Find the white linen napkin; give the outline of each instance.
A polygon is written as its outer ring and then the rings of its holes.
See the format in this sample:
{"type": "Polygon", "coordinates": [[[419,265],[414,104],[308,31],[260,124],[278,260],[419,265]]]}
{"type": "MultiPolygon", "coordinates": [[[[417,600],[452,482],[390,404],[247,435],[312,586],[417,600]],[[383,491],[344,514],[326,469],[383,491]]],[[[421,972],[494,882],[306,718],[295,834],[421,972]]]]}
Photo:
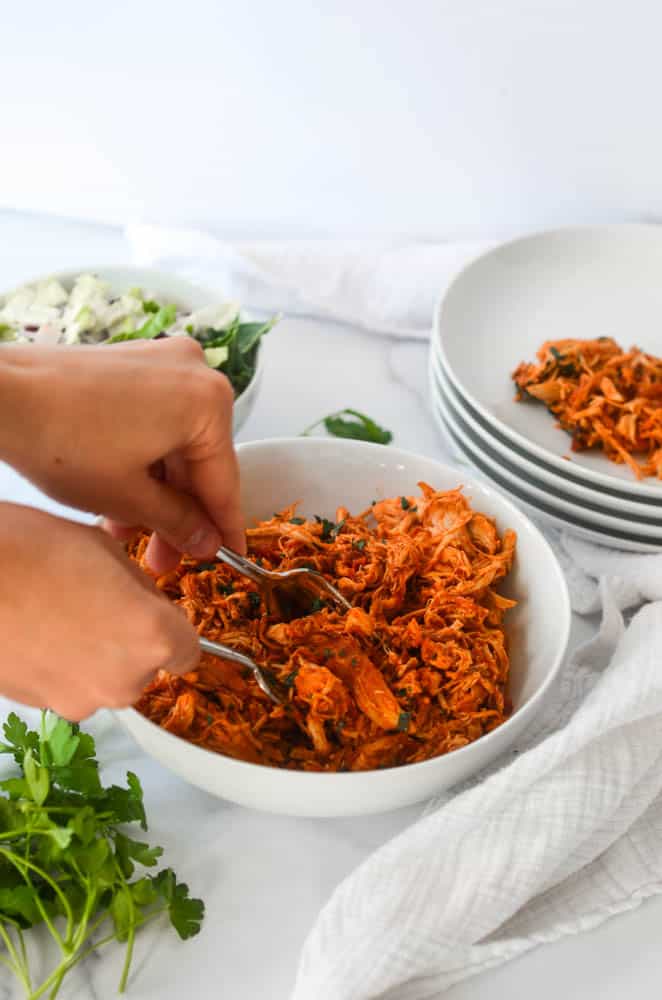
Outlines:
{"type": "Polygon", "coordinates": [[[434,305],[442,290],[468,262],[488,248],[490,244],[473,242],[438,244],[383,244],[292,241],[230,244],[202,231],[133,223],[124,230],[136,264],[175,271],[189,279],[217,290],[223,297],[237,298],[246,308],[318,317],[348,323],[375,334],[405,338],[428,339],[434,305]]]}
{"type": "MultiPolygon", "coordinates": [[[[429,805],[420,820],[370,857],[337,888],[323,909],[304,946],[292,1000],[421,1000],[439,996],[451,984],[502,962],[544,942],[588,929],[662,890],[662,640],[662,556],[618,552],[548,531],[565,571],[575,612],[589,614],[602,610],[602,625],[595,638],[574,652],[544,710],[512,754],[498,760],[490,770],[429,805]],[[622,611],[640,607],[626,629],[622,611]]],[[[486,245],[350,246],[299,244],[228,245],[197,232],[139,226],[127,231],[138,263],[171,268],[237,297],[253,308],[304,313],[347,322],[382,335],[423,339],[429,334],[432,306],[444,285],[486,245]]]]}
{"type": "Polygon", "coordinates": [[[662,890],[662,676],[659,656],[662,640],[662,601],[651,602],[638,611],[626,631],[617,601],[626,597],[621,581],[628,580],[628,597],[648,592],[657,571],[657,596],[662,598],[662,556],[622,556],[612,565],[618,576],[595,578],[611,567],[610,554],[597,552],[598,547],[564,540],[566,563],[584,576],[604,605],[603,625],[597,637],[577,651],[545,713],[510,758],[498,761],[490,775],[431,804],[423,818],[370,857],[338,887],[321,913],[304,946],[292,1000],[417,1000],[439,996],[452,984],[508,960],[544,942],[589,929],[662,890]]]}

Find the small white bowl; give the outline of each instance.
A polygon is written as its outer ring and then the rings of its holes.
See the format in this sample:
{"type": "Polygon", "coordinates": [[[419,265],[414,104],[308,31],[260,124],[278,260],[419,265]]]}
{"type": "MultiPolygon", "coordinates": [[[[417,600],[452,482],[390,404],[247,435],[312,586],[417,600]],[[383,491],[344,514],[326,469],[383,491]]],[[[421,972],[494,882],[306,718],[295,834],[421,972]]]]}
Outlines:
{"type": "Polygon", "coordinates": [[[249,523],[268,516],[295,500],[300,500],[302,513],[333,517],[340,503],[356,513],[376,498],[415,493],[420,480],[442,490],[461,485],[474,508],[495,517],[500,533],[510,527],[518,533],[517,561],[500,591],[520,602],[506,617],[512,667],[510,691],[514,706],[514,713],[502,726],[463,748],[425,762],[381,770],[332,774],[283,770],[242,762],[202,749],[163,730],[133,709],[123,709],[115,714],[146,752],[195,786],[242,805],[281,814],[324,817],[378,813],[421,801],[477,773],[512,745],[539,709],[560,667],[568,641],[571,613],[566,583],[553,551],[537,528],[511,502],[452,467],[394,448],[359,442],[312,437],[254,442],[238,446],[244,510],[249,523]]]}
{"type": "MultiPolygon", "coordinates": [[[[132,287],[139,287],[163,300],[164,304],[172,303],[183,309],[192,311],[219,301],[220,296],[207,288],[175,275],[146,268],[124,267],[88,267],[51,273],[22,282],[22,286],[34,284],[47,278],[56,278],[66,290],[70,290],[78,276],[83,273],[92,273],[108,283],[113,293],[120,294],[132,287]]],[[[244,424],[254,406],[262,377],[262,350],[258,348],[256,369],[252,379],[246,388],[235,400],[233,414],[233,430],[236,435],[244,424]]],[[[0,296],[0,306],[4,303],[4,299],[16,289],[12,289],[0,296]]],[[[252,318],[241,310],[248,319],[252,318]]]]}

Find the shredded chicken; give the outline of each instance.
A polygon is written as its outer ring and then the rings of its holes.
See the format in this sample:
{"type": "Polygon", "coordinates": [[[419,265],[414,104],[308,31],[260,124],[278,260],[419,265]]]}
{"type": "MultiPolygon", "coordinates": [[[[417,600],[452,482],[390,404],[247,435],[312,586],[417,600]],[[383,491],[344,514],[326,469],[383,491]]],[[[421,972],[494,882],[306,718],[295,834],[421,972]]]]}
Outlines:
{"type": "MultiPolygon", "coordinates": [[[[307,615],[286,623],[270,618],[253,584],[223,564],[204,565],[185,557],[177,570],[157,580],[156,585],[185,611],[199,633],[244,651],[289,688],[288,704],[275,706],[258,687],[251,672],[233,663],[204,654],[196,670],[180,678],[161,671],[144,691],[136,706],[147,718],[194,743],[235,758],[283,768],[322,771],[367,770],[422,761],[466,745],[504,722],[511,709],[508,693],[509,658],[502,617],[515,603],[493,589],[512,567],[517,536],[509,530],[500,538],[492,519],[473,511],[460,489],[441,493],[422,483],[420,497],[398,497],[377,502],[356,517],[339,507],[335,522],[298,517],[295,504],[247,532],[249,557],[274,571],[309,565],[324,574],[354,606],[346,615],[316,602],[307,615]]],[[[148,536],[143,532],[129,546],[130,555],[142,564],[148,536]]]]}
{"type": "Polygon", "coordinates": [[[572,450],[602,449],[611,461],[629,466],[638,479],[651,475],[662,479],[662,359],[644,353],[635,347],[626,352],[611,338],[603,337],[594,340],[560,340],[545,342],[537,353],[539,363],[520,363],[512,376],[518,388],[518,402],[529,397],[543,402],[558,419],[558,425],[572,436],[572,450]],[[643,457],[639,462],[634,455],[643,457]]]}

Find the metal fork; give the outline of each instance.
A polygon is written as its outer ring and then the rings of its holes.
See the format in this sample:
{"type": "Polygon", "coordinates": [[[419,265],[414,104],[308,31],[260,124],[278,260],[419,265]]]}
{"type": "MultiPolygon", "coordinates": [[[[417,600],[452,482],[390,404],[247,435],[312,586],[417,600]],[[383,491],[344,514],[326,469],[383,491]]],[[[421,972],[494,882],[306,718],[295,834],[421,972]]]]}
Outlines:
{"type": "MultiPolygon", "coordinates": [[[[334,586],[316,571],[304,567],[282,572],[270,571],[222,546],[216,554],[217,558],[257,584],[271,613],[284,621],[311,612],[311,598],[331,600],[341,611],[348,611],[352,606],[334,586]]],[[[277,679],[268,677],[260,666],[249,657],[228,646],[214,642],[199,636],[199,642],[203,651],[224,659],[238,663],[251,670],[260,689],[276,704],[287,703],[287,689],[277,679]]]]}
{"type": "Polygon", "coordinates": [[[285,704],[287,700],[287,688],[274,678],[269,678],[262,669],[254,660],[242,653],[226,645],[214,642],[199,635],[199,645],[203,651],[223,659],[238,663],[251,670],[259,687],[273,702],[279,705],[285,704]]]}
{"type": "Polygon", "coordinates": [[[311,600],[316,598],[331,601],[344,613],[353,607],[334,586],[319,572],[303,567],[281,572],[267,570],[227,548],[221,547],[216,554],[217,558],[257,584],[264,597],[269,611],[285,621],[311,612],[311,600]]]}

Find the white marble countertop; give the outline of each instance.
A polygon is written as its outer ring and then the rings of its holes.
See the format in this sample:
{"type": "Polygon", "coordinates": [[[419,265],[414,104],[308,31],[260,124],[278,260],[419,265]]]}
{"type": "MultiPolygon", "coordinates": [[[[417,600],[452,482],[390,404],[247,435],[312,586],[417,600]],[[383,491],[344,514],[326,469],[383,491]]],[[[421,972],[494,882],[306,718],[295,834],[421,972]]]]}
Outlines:
{"type": "MultiPolygon", "coordinates": [[[[186,994],[201,1000],[287,1000],[293,984],[299,950],[315,916],[336,885],[376,847],[401,830],[421,812],[419,806],[376,817],[338,820],[295,819],[258,813],[213,798],[187,785],[136,750],[130,739],[102,713],[93,721],[107,778],[119,779],[128,768],[135,769],[143,782],[152,839],[166,848],[164,863],[172,864],[196,895],[204,896],[208,910],[202,934],[185,944],[162,928],[139,935],[128,995],[133,1000],[175,1000],[186,994]]],[[[448,456],[426,408],[426,345],[384,340],[342,326],[287,319],[265,343],[265,379],[256,407],[238,440],[297,434],[315,419],[344,406],[360,407],[395,432],[396,445],[444,459],[448,456]]],[[[662,963],[660,936],[662,898],[658,897],[582,936],[541,947],[522,958],[449,990],[448,1000],[496,1000],[536,993],[538,1000],[556,1000],[560,994],[581,995],[585,1000],[658,997],[662,963]]],[[[125,249],[118,231],[0,215],[0,288],[55,267],[125,262],[125,249]]],[[[119,970],[112,948],[104,957],[93,957],[71,976],[60,995],[67,1000],[113,997],[119,970]]],[[[47,505],[42,497],[9,469],[0,466],[0,498],[47,505]]],[[[20,994],[0,971],[0,1000],[18,1000],[20,994]]],[[[575,617],[573,644],[587,636],[594,626],[575,617]]],[[[9,707],[0,700],[0,716],[9,707]]]]}

